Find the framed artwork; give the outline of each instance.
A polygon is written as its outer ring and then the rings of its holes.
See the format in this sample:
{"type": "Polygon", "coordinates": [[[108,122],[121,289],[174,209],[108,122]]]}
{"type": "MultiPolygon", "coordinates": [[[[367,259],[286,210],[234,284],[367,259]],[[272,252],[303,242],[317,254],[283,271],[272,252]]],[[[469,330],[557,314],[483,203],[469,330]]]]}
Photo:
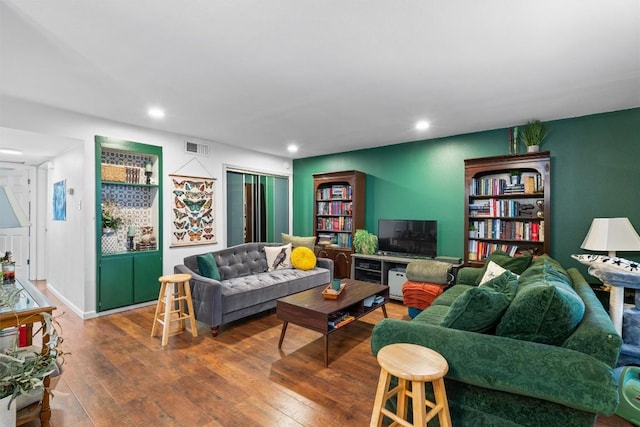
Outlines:
{"type": "Polygon", "coordinates": [[[215,231],[215,178],[196,177],[170,174],[172,189],[171,213],[172,217],[171,228],[171,247],[176,247],[217,243],[215,231]]]}
{"type": "Polygon", "coordinates": [[[58,221],[66,221],[66,181],[62,180],[53,184],[53,220],[58,221]]]}

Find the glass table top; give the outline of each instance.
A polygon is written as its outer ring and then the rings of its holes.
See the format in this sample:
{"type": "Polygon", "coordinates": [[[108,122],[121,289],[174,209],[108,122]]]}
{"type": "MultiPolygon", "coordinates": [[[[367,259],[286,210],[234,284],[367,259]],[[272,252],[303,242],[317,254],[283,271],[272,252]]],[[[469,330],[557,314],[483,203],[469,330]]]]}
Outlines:
{"type": "Polygon", "coordinates": [[[0,285],[0,313],[4,313],[13,311],[16,312],[34,309],[35,308],[39,308],[40,306],[29,293],[25,287],[17,279],[14,284],[5,285],[5,284],[0,285]]]}

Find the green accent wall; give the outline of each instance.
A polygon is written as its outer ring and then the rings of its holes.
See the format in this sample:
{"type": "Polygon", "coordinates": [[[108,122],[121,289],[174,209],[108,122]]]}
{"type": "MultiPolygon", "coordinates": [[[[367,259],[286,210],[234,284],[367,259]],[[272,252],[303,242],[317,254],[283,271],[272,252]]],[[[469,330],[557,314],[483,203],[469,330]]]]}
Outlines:
{"type": "MultiPolygon", "coordinates": [[[[384,218],[407,219],[438,219],[438,255],[463,257],[464,183],[464,159],[509,154],[509,128],[481,132],[393,145],[376,148],[294,160],[293,165],[293,233],[297,235],[313,235],[313,174],[354,169],[366,173],[366,229],[377,234],[377,221],[384,218]]],[[[551,196],[552,200],[551,255],[567,267],[580,267],[582,273],[590,279],[585,268],[569,257],[574,253],[586,253],[580,247],[594,217],[628,217],[640,233],[640,108],[547,122],[550,135],[540,149],[551,152],[551,196]]],[[[618,253],[625,258],[640,260],[640,253],[618,253]]],[[[527,148],[520,144],[520,152],[525,152],[527,148]]]]}

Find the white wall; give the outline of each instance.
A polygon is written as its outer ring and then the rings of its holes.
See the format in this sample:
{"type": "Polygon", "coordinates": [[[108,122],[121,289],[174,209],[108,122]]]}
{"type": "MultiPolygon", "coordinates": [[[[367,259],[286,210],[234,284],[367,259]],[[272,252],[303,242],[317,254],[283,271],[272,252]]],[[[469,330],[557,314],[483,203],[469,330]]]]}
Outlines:
{"type": "MultiPolygon", "coordinates": [[[[163,147],[164,192],[163,274],[173,273],[173,265],[180,264],[185,256],[224,247],[226,239],[225,178],[223,174],[224,164],[291,177],[290,160],[284,157],[272,156],[210,141],[205,141],[185,136],[138,127],[62,110],[3,95],[0,99],[0,126],[45,134],[79,139],[84,141],[83,159],[78,158],[78,153],[69,154],[78,162],[82,162],[83,167],[65,159],[62,175],[75,176],[75,170],[82,170],[82,182],[74,189],[83,195],[83,210],[73,213],[82,218],[81,226],[72,236],[62,230],[57,230],[56,240],[50,239],[49,246],[50,252],[68,253],[72,245],[76,244],[84,252],[84,256],[70,256],[55,264],[76,274],[70,284],[61,282],[70,278],[61,273],[47,279],[50,287],[67,301],[72,302],[78,314],[86,318],[95,315],[96,266],[95,241],[95,179],[94,166],[95,150],[94,139],[95,135],[124,139],[163,147]],[[200,176],[207,171],[217,180],[215,205],[217,244],[178,248],[169,248],[171,228],[170,204],[172,200],[168,174],[175,173],[200,176]],[[198,161],[191,161],[195,156],[183,152],[184,140],[209,143],[211,147],[210,157],[197,157],[198,161]]],[[[54,264],[49,260],[50,273],[54,264]]],[[[54,169],[53,174],[59,173],[54,169]]]]}

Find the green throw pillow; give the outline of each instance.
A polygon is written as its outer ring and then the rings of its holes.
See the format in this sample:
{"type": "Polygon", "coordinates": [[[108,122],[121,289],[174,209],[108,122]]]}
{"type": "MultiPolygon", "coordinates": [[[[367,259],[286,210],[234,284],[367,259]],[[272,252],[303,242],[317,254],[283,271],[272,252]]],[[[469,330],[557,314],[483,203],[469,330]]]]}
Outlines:
{"type": "Polygon", "coordinates": [[[199,271],[202,276],[220,281],[221,280],[221,276],[219,271],[215,260],[212,253],[208,253],[203,255],[197,256],[197,262],[199,271]]]}
{"type": "Polygon", "coordinates": [[[508,307],[517,289],[517,276],[506,270],[504,273],[479,287],[474,287],[466,290],[454,301],[440,324],[440,326],[474,332],[485,332],[493,328],[508,307]]]}
{"type": "Polygon", "coordinates": [[[290,235],[285,233],[281,233],[281,238],[283,245],[291,243],[293,248],[300,247],[306,247],[313,251],[315,246],[316,238],[315,236],[303,237],[290,235]]]}
{"type": "Polygon", "coordinates": [[[493,261],[500,266],[518,275],[522,274],[529,266],[532,260],[532,255],[528,253],[525,253],[519,256],[513,257],[501,251],[495,251],[489,255],[482,270],[477,278],[476,285],[479,285],[488,265],[489,261],[493,261]]]}
{"type": "Polygon", "coordinates": [[[553,345],[561,345],[571,334],[582,320],[585,310],[585,304],[569,283],[561,279],[563,275],[550,262],[544,262],[539,280],[519,289],[514,299],[502,317],[496,329],[496,335],[553,345]]]}

